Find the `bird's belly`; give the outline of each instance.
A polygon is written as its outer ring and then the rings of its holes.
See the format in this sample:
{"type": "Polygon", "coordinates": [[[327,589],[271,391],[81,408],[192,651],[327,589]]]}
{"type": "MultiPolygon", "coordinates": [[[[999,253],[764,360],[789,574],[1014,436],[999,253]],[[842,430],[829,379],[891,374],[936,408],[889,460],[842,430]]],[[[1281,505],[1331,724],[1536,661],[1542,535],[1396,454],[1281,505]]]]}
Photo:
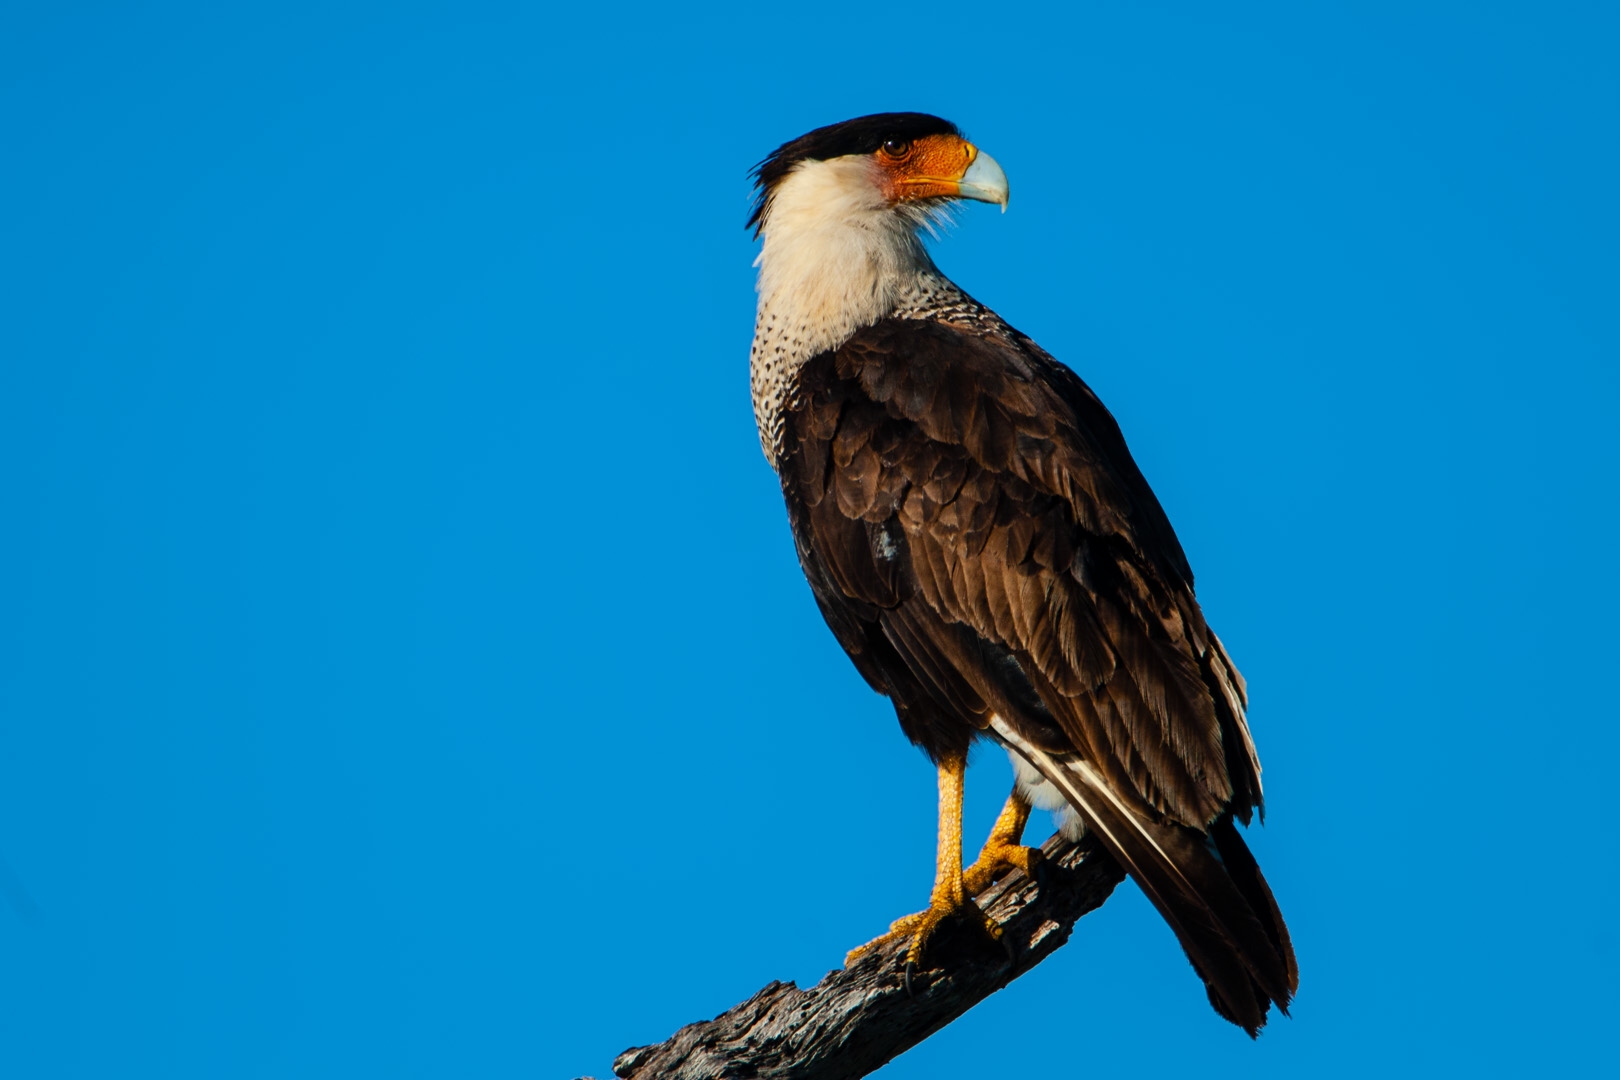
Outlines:
{"type": "Polygon", "coordinates": [[[1033,806],[1051,812],[1055,827],[1071,840],[1078,840],[1084,836],[1086,831],[1084,822],[1063,797],[1056,786],[1046,779],[1018,753],[1010,749],[1006,752],[1013,767],[1017,792],[1033,806]]]}

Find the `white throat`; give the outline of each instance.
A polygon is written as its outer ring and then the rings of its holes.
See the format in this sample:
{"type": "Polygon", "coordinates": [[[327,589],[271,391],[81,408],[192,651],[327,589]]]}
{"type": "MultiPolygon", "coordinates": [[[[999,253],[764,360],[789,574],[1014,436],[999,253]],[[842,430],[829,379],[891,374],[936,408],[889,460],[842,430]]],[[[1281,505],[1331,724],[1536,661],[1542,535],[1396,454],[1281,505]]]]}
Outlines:
{"type": "Polygon", "coordinates": [[[815,355],[840,346],[857,331],[894,313],[903,301],[945,283],[924,249],[917,231],[928,223],[924,210],[898,211],[882,193],[874,162],[867,156],[801,162],[775,189],[762,223],[763,247],[757,259],[759,298],[751,360],[751,381],[756,419],[765,453],[774,465],[787,387],[798,367],[815,355]]]}

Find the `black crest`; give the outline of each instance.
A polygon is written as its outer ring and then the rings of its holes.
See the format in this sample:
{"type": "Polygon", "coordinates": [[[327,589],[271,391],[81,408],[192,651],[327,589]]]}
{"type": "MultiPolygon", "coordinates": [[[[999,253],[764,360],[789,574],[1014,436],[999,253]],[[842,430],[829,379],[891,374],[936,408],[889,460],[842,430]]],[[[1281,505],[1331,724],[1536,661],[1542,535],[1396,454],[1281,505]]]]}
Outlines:
{"type": "Polygon", "coordinates": [[[910,141],[932,135],[961,135],[956,125],[939,117],[924,113],[896,112],[869,115],[821,127],[785,143],[756,165],[751,174],[756,182],[755,200],[746,227],[753,228],[757,237],[766,207],[777,184],[802,160],[824,160],[849,155],[875,153],[887,140],[910,141]]]}

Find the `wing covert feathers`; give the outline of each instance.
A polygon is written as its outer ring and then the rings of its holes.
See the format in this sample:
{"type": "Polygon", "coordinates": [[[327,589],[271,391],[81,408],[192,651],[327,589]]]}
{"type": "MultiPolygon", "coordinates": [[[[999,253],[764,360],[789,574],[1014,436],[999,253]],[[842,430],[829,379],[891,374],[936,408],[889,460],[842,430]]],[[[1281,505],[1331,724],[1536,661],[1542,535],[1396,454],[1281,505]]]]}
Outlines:
{"type": "Polygon", "coordinates": [[[801,561],[827,621],[870,685],[892,698],[905,733],[935,759],[961,752],[990,726],[1055,785],[1128,869],[1173,927],[1222,1014],[1254,1032],[1272,1001],[1285,1007],[1298,979],[1278,907],[1233,824],[1263,809],[1259,762],[1247,726],[1245,684],[1197,605],[1191,570],[1162,509],[1137,468],[1112,417],[1079,378],[1011,328],[971,328],[925,319],[887,319],[801,366],[790,397],[779,469],[801,561]]]}

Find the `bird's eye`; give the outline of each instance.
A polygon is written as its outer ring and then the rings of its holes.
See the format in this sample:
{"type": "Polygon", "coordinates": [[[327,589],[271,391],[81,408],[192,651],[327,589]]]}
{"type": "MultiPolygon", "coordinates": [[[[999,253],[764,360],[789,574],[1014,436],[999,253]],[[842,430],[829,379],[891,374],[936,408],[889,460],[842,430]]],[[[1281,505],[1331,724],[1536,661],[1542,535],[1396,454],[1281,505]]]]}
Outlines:
{"type": "Polygon", "coordinates": [[[889,139],[884,142],[882,148],[885,154],[894,158],[903,158],[911,151],[911,142],[900,139],[889,139]]]}

